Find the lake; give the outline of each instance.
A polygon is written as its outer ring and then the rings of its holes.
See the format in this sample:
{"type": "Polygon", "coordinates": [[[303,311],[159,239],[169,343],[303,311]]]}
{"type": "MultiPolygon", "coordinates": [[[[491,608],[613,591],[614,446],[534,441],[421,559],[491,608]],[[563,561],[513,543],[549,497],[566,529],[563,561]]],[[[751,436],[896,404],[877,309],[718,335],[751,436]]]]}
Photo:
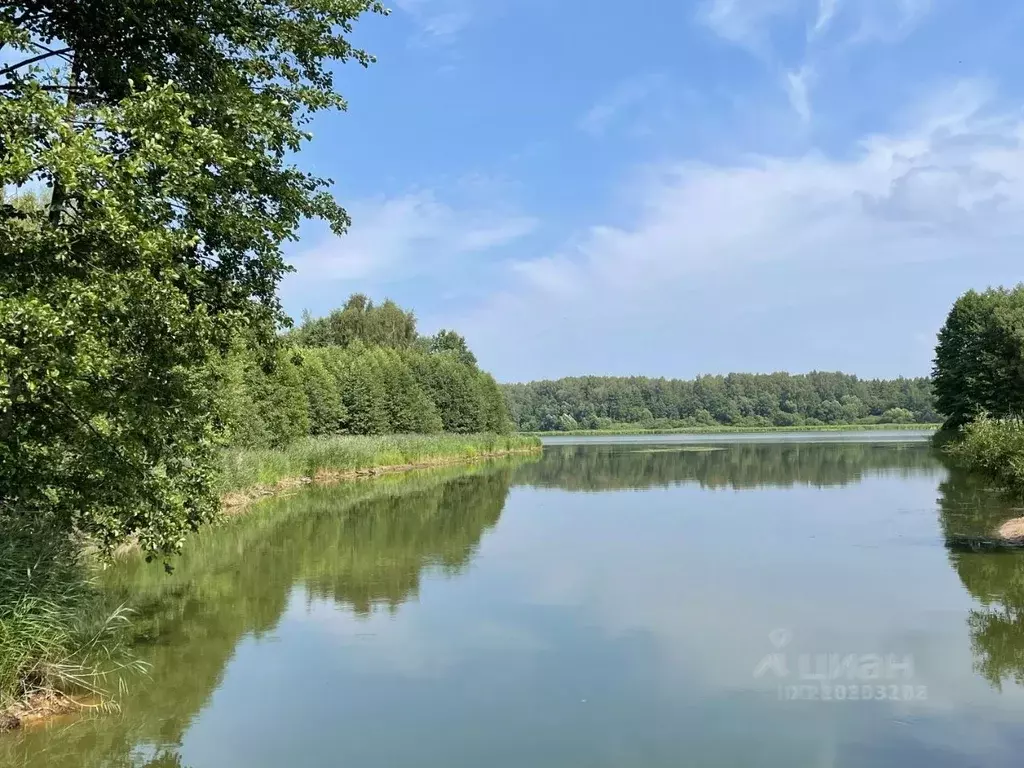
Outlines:
{"type": "Polygon", "coordinates": [[[923,433],[736,435],[550,440],[542,457],[319,488],[262,504],[246,516],[194,539],[170,576],[144,562],[121,565],[103,577],[112,596],[122,595],[135,606],[139,655],[151,665],[148,680],[133,680],[119,713],[66,719],[0,739],[0,764],[23,766],[183,766],[213,768],[278,766],[577,767],[780,766],[1020,766],[1024,742],[1024,555],[986,549],[985,538],[1002,520],[1019,514],[973,479],[944,467],[923,433]]]}

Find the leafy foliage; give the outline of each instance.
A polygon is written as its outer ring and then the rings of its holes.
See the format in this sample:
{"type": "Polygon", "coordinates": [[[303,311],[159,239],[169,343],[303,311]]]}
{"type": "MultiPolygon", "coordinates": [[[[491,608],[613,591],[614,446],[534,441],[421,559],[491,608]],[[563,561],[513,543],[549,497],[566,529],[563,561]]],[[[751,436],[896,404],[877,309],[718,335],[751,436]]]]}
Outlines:
{"type": "MultiPolygon", "coordinates": [[[[175,551],[186,534],[215,513],[212,475],[218,426],[215,414],[216,360],[241,332],[266,347],[283,318],[275,291],[286,269],[280,246],[306,217],[322,217],[339,233],[349,223],[346,214],[325,191],[329,181],[303,172],[290,159],[308,137],[304,126],[315,111],[345,107],[334,87],[330,60],[370,63],[369,55],[350,46],[346,37],[361,12],[384,12],[376,0],[246,0],[122,2],[27,0],[0,7],[0,89],[0,189],[47,185],[47,205],[0,203],[0,450],[0,506],[9,514],[46,519],[58,528],[89,534],[106,547],[133,536],[149,552],[175,551]]],[[[255,390],[275,388],[252,376],[244,383],[255,390]]]]}
{"type": "Polygon", "coordinates": [[[358,293],[350,298],[343,309],[320,319],[306,318],[301,329],[284,335],[284,346],[273,365],[239,344],[217,367],[222,392],[219,408],[233,446],[248,448],[284,447],[302,436],[379,435],[391,433],[507,433],[512,429],[502,391],[491,375],[480,370],[462,335],[447,330],[427,339],[416,334],[414,316],[388,300],[378,306],[358,293]],[[319,338],[325,343],[300,347],[287,346],[296,340],[314,341],[319,338]],[[338,336],[318,336],[322,330],[341,329],[338,336]],[[330,343],[331,338],[343,339],[345,343],[330,343]]]}
{"type": "Polygon", "coordinates": [[[945,450],[958,463],[997,483],[1002,487],[1018,491],[1024,491],[1024,422],[1017,419],[996,420],[983,414],[961,428],[956,439],[946,444],[945,450]]]}
{"type": "Polygon", "coordinates": [[[302,324],[288,335],[289,340],[299,346],[323,347],[330,346],[347,347],[358,341],[368,345],[401,348],[409,347],[417,341],[416,321],[413,313],[401,309],[395,302],[388,300],[377,306],[364,294],[353,294],[342,308],[331,312],[328,316],[321,318],[304,317],[302,324]]]}
{"type": "Polygon", "coordinates": [[[1014,417],[1024,413],[1024,284],[1011,289],[997,288],[982,292],[968,291],[955,302],[940,333],[936,351],[933,377],[937,408],[948,417],[947,426],[953,428],[961,426],[986,413],[995,418],[1014,417]]]}

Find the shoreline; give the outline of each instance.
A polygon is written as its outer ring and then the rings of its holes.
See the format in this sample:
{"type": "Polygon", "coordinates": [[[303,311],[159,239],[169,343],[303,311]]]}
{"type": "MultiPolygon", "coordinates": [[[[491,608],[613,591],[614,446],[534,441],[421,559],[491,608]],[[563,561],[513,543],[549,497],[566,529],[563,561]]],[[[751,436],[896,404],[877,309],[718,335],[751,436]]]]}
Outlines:
{"type": "Polygon", "coordinates": [[[74,714],[92,708],[96,708],[102,705],[88,699],[81,699],[56,691],[46,690],[35,692],[5,708],[0,709],[0,735],[44,724],[62,716],[74,714]]]}
{"type": "Polygon", "coordinates": [[[466,456],[449,456],[409,463],[373,466],[355,469],[334,470],[327,468],[319,469],[314,475],[303,475],[283,478],[271,484],[259,484],[223,494],[220,499],[223,514],[230,517],[240,514],[255,503],[312,485],[323,486],[368,479],[386,475],[458,465],[468,465],[481,461],[486,461],[519,455],[541,453],[544,447],[539,444],[531,447],[509,449],[466,456]]]}
{"type": "MultiPolygon", "coordinates": [[[[473,436],[454,437],[450,453],[398,463],[374,464],[353,468],[331,468],[329,464],[318,467],[312,474],[286,476],[269,483],[258,483],[221,493],[221,515],[226,519],[242,515],[258,502],[290,493],[312,485],[328,485],[365,480],[383,476],[446,467],[475,464],[518,455],[540,454],[544,449],[539,439],[514,439],[503,438],[510,447],[471,453],[466,453],[476,442],[473,436]]],[[[32,692],[0,709],[0,734],[49,722],[57,718],[102,705],[88,699],[83,699],[55,690],[47,689],[32,692]]],[[[126,544],[130,549],[136,545],[126,544]]]]}
{"type": "Polygon", "coordinates": [[[796,432],[843,432],[866,431],[938,431],[941,423],[921,423],[919,424],[883,424],[819,425],[784,427],[779,426],[763,427],[735,427],[724,425],[709,427],[682,427],[659,429],[636,428],[552,431],[543,431],[521,432],[517,434],[538,437],[568,437],[691,434],[762,434],[796,432]]]}

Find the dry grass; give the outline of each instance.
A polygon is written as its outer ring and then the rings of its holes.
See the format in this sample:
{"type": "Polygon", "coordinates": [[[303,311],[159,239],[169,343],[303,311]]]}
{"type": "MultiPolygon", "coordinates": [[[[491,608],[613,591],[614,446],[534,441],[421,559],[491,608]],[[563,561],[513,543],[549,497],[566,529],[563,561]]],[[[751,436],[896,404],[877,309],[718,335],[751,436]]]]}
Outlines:
{"type": "Polygon", "coordinates": [[[1017,544],[1024,545],[1024,517],[1009,520],[1002,524],[997,532],[997,536],[1004,541],[1017,544]]]}

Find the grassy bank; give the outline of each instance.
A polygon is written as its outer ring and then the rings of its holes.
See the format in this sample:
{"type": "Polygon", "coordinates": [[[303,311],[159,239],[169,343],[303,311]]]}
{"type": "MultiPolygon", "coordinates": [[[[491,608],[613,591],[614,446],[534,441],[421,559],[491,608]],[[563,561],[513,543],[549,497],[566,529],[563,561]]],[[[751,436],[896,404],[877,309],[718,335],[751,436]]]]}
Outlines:
{"type": "Polygon", "coordinates": [[[889,423],[887,424],[839,424],[781,427],[737,427],[721,425],[702,427],[690,427],[659,429],[648,429],[640,427],[618,427],[610,429],[531,432],[526,434],[541,437],[566,436],[590,436],[664,434],[751,434],[793,432],[826,432],[892,430],[936,430],[940,425],[936,423],[899,424],[889,423]]]}
{"type": "Polygon", "coordinates": [[[126,611],[111,605],[91,581],[92,569],[78,542],[36,521],[0,518],[0,732],[19,725],[22,719],[43,711],[55,712],[74,706],[77,699],[93,699],[105,692],[115,676],[133,664],[126,653],[123,633],[127,625],[126,611]]]}
{"type": "Polygon", "coordinates": [[[536,437],[520,435],[470,434],[438,434],[434,435],[344,436],[300,440],[281,450],[232,450],[224,454],[220,484],[221,494],[227,494],[253,488],[265,488],[289,479],[312,478],[323,472],[343,472],[461,461],[513,453],[541,450],[540,442],[536,437]]]}

